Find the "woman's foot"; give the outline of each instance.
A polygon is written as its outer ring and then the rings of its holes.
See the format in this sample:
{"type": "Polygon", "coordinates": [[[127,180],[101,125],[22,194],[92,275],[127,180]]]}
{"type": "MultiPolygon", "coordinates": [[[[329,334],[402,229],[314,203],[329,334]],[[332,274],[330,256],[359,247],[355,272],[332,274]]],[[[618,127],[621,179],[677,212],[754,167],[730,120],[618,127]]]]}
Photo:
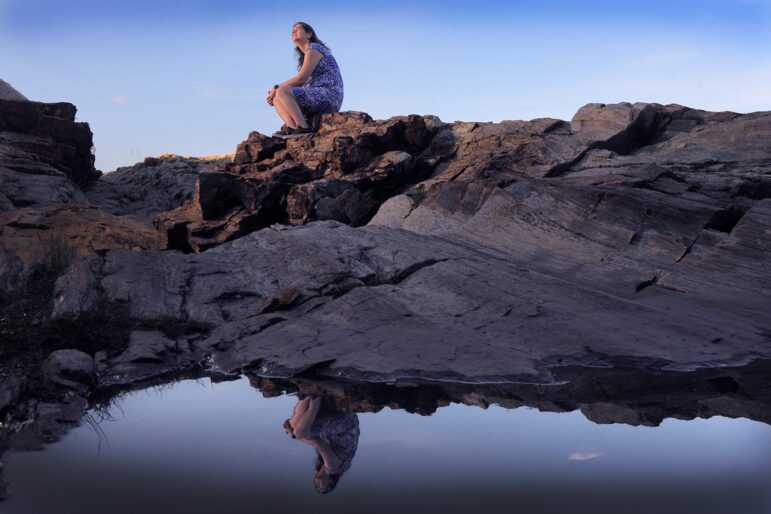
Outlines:
{"type": "Polygon", "coordinates": [[[313,130],[308,127],[301,127],[295,129],[293,128],[289,128],[288,133],[283,137],[284,139],[301,137],[314,134],[313,130]]]}
{"type": "Polygon", "coordinates": [[[285,138],[290,132],[291,131],[296,130],[295,128],[287,126],[285,123],[280,129],[272,134],[272,137],[281,138],[285,138]]]}

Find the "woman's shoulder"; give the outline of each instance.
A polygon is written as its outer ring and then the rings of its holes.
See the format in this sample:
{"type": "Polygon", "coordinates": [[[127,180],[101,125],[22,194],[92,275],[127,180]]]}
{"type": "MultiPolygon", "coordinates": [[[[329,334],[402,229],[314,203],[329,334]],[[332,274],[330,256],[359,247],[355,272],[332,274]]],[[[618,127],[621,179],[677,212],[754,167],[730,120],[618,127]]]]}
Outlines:
{"type": "Polygon", "coordinates": [[[318,51],[324,55],[326,55],[329,53],[329,49],[320,43],[314,42],[310,44],[310,48],[318,51]]]}

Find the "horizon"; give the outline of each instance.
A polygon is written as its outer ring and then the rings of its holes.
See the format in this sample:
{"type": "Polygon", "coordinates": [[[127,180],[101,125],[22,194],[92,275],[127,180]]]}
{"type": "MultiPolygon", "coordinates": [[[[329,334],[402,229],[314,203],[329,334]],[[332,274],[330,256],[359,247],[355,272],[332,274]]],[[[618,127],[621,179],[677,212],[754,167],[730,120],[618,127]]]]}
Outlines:
{"type": "Polygon", "coordinates": [[[704,110],[746,112],[771,110],[771,2],[766,0],[702,0],[654,1],[641,8],[598,0],[578,6],[562,0],[509,3],[482,0],[471,11],[458,1],[411,4],[402,1],[361,5],[344,0],[306,9],[235,0],[216,3],[196,0],[183,5],[174,1],[120,3],[77,0],[63,5],[52,0],[0,0],[0,76],[32,101],[67,101],[78,106],[78,121],[88,122],[94,134],[97,168],[107,172],[164,153],[197,156],[231,153],[252,129],[269,134],[282,123],[264,98],[268,88],[296,73],[289,34],[294,21],[308,21],[330,47],[340,65],[347,90],[342,110],[364,111],[378,119],[407,114],[434,114],[446,122],[459,120],[480,122],[550,117],[568,120],[585,103],[647,102],[676,103],[704,110]],[[399,35],[382,44],[381,32],[399,35]]]}

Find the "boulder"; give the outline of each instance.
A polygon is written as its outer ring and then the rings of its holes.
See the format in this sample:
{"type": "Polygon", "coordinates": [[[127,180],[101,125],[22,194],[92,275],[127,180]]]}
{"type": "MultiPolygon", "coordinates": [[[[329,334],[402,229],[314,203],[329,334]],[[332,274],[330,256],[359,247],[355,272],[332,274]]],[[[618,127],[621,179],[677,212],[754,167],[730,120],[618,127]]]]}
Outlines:
{"type": "Polygon", "coordinates": [[[44,363],[43,368],[46,378],[52,383],[85,392],[93,382],[95,376],[94,361],[92,357],[78,350],[70,349],[56,350],[50,354],[44,363]]]}
{"type": "Polygon", "coordinates": [[[94,167],[92,134],[87,123],[75,122],[76,107],[68,103],[54,103],[50,104],[20,100],[10,100],[0,99],[0,170],[9,170],[32,175],[56,175],[65,177],[77,185],[82,186],[98,178],[100,174],[94,167]]]}

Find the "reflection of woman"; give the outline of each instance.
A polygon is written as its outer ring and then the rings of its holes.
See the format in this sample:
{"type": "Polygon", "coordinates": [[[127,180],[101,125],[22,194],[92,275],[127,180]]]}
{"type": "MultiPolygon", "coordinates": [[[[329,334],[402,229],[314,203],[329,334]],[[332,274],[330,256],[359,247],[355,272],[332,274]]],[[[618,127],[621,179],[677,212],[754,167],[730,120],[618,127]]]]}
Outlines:
{"type": "Polygon", "coordinates": [[[321,493],[328,493],[334,489],[343,473],[349,469],[356,451],[360,433],[357,414],[338,411],[323,404],[321,398],[306,398],[299,400],[290,418],[285,421],[284,427],[288,434],[315,448],[317,453],[316,468],[314,483],[316,490],[321,493]]]}

